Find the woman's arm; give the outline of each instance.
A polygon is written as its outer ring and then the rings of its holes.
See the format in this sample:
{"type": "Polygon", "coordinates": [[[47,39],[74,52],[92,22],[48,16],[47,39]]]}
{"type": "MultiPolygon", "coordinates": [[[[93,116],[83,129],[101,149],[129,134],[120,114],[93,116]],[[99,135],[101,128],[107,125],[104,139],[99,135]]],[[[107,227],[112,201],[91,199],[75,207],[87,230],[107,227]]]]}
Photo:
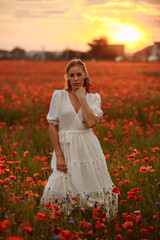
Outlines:
{"type": "Polygon", "coordinates": [[[55,151],[56,157],[56,167],[57,169],[66,173],[67,172],[67,168],[66,167],[64,155],[60,146],[58,134],[58,126],[53,124],[49,123],[49,129],[50,137],[53,147],[55,151]]]}
{"type": "Polygon", "coordinates": [[[76,94],[79,99],[81,107],[83,113],[83,117],[85,122],[89,128],[94,127],[98,121],[98,118],[93,112],[89,106],[85,97],[85,88],[81,88],[83,87],[79,88],[76,92],[76,94]]]}

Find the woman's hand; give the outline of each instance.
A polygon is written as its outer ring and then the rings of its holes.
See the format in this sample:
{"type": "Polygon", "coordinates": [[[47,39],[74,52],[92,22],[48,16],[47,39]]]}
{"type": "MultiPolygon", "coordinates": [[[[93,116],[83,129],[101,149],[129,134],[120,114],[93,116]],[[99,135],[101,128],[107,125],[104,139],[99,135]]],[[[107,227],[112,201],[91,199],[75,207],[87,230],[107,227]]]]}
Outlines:
{"type": "Polygon", "coordinates": [[[65,159],[63,153],[60,155],[56,156],[56,167],[59,171],[63,171],[65,174],[67,172],[67,168],[65,163],[65,159]]]}
{"type": "Polygon", "coordinates": [[[80,88],[75,91],[77,92],[75,92],[78,98],[79,99],[84,98],[86,93],[86,88],[84,87],[85,88],[81,87],[80,88]]]}

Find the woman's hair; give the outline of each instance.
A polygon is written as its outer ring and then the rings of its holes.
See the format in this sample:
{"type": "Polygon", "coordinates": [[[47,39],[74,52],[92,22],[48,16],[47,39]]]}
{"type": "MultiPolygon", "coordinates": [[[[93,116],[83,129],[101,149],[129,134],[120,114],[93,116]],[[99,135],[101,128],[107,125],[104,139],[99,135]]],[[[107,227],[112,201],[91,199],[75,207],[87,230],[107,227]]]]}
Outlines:
{"type": "Polygon", "coordinates": [[[83,87],[86,87],[86,89],[88,93],[91,92],[91,81],[90,81],[88,73],[84,62],[83,62],[79,59],[72,59],[68,64],[66,70],[65,77],[64,75],[65,81],[65,89],[70,90],[71,90],[71,85],[69,80],[68,79],[68,75],[70,68],[75,67],[73,66],[77,66],[81,67],[86,75],[86,79],[85,77],[83,87]]]}

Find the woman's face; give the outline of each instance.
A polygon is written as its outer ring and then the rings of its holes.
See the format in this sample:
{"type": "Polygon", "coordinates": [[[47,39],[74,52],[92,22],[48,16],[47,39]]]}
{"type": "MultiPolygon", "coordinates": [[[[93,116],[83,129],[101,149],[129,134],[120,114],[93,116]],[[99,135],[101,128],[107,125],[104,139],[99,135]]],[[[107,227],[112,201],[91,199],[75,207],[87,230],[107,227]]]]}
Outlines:
{"type": "Polygon", "coordinates": [[[83,87],[84,81],[85,77],[86,79],[86,74],[85,74],[83,69],[79,66],[73,66],[75,67],[71,67],[68,72],[68,80],[69,80],[73,91],[75,91],[81,87],[83,87]]]}

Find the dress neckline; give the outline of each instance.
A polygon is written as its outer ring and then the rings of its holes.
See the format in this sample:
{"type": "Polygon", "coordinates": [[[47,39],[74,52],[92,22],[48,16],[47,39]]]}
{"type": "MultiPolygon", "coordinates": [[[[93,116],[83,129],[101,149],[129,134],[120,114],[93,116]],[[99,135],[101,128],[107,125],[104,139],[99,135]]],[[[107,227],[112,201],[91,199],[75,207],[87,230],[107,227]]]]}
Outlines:
{"type": "MultiPolygon", "coordinates": [[[[81,106],[78,111],[77,113],[71,102],[68,91],[66,90],[69,102],[76,115],[78,115],[81,109],[81,106]]],[[[89,93],[86,93],[86,97],[87,95],[89,93]]]]}

